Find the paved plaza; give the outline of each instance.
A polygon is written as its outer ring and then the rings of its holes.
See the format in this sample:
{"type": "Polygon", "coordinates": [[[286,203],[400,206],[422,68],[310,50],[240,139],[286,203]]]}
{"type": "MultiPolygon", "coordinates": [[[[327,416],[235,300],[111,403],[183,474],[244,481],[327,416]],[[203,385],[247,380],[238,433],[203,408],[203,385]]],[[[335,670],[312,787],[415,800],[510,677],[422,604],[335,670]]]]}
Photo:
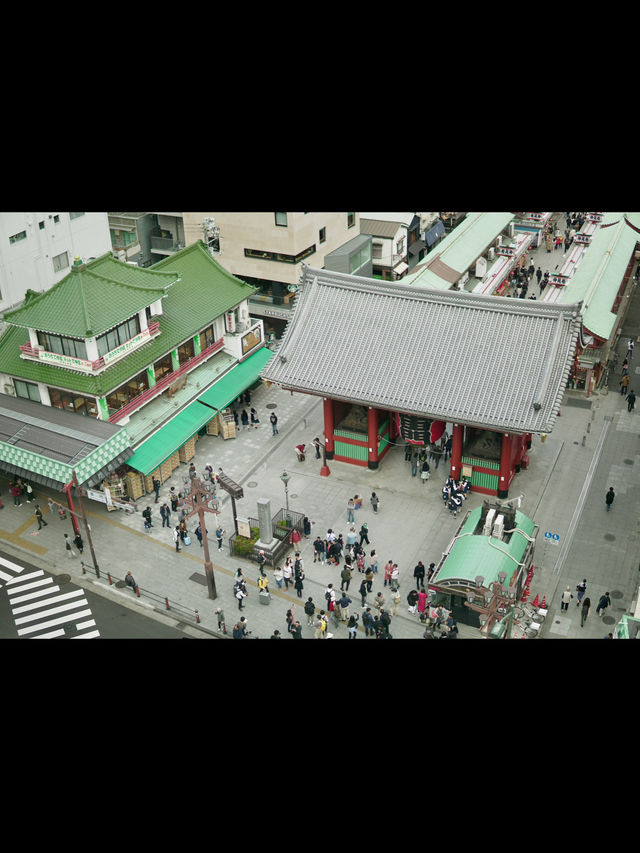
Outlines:
{"type": "MultiPolygon", "coordinates": [[[[0,515],[0,535],[5,549],[51,571],[70,573],[74,581],[152,613],[155,608],[164,620],[195,622],[189,615],[198,611],[201,630],[208,636],[218,635],[217,608],[223,607],[228,634],[241,614],[246,617],[254,637],[267,638],[277,628],[286,639],[286,610],[294,608],[305,639],[314,637],[302,607],[310,595],[319,609],[325,606],[324,591],[328,582],[340,589],[340,568],[313,562],[312,539],[330,529],[347,534],[347,500],[358,493],[365,501],[356,514],[356,530],[366,521],[370,530],[368,552],[375,547],[381,564],[368,603],[381,590],[390,603],[382,569],[389,558],[399,565],[401,602],[390,626],[393,638],[419,639],[424,630],[417,617],[409,613],[405,595],[413,588],[413,569],[418,561],[438,563],[466,512],[481,504],[485,496],[472,492],[458,517],[452,517],[440,497],[447,470],[443,462],[426,483],[411,476],[402,441],[388,453],[377,471],[329,460],[330,476],[321,476],[322,460],[316,459],[311,447],[305,462],[297,462],[294,446],[323,436],[322,399],[259,385],[251,399],[262,421],[257,429],[240,429],[235,439],[204,435],[197,441],[195,464],[199,473],[208,462],[244,487],[244,497],[236,503],[238,515],[257,518],[257,499],[267,498],[273,515],[286,504],[281,473],[289,472],[289,508],[308,516],[312,523],[311,536],[299,543],[305,576],[301,599],[270,582],[271,602],[267,607],[258,601],[257,564],[230,557],[226,538],[234,529],[230,498],[220,490],[220,520],[226,531],[224,549],[217,550],[214,516],[210,516],[209,541],[218,595],[214,602],[208,598],[201,548],[192,534],[192,544],[176,554],[171,528],[163,528],[153,493],[137,501],[139,510],[148,505],[153,509],[153,527],[146,532],[141,514],[108,513],[104,505],[84,499],[101,577],[82,573],[79,558],[67,559],[62,534],[71,532],[71,523],[50,515],[46,501],[54,493],[36,487],[36,495],[49,525],[38,532],[32,504],[13,507],[5,477],[0,482],[4,508],[0,515]],[[154,594],[137,598],[131,591],[108,585],[107,571],[121,579],[131,569],[140,589],[154,594]],[[248,581],[249,596],[240,615],[233,592],[233,574],[239,565],[248,581]],[[374,514],[368,499],[374,490],[380,498],[380,511],[374,514]],[[278,415],[279,435],[272,435],[269,413],[278,415]],[[162,612],[164,598],[180,607],[180,612],[162,612]]],[[[523,496],[520,509],[539,526],[531,595],[545,596],[550,608],[540,636],[544,639],[600,639],[636,601],[640,556],[637,498],[640,482],[640,425],[638,411],[630,413],[613,377],[610,387],[586,400],[584,393],[568,391],[552,434],[533,437],[529,467],[515,476],[508,498],[523,496]],[[567,584],[572,591],[586,577],[593,610],[583,628],[574,599],[567,612],[560,611],[560,596],[567,584]],[[609,590],[613,604],[602,619],[594,613],[599,595],[609,590]],[[611,513],[605,511],[604,494],[612,484],[617,496],[611,513]]],[[[634,294],[619,347],[622,356],[624,337],[640,333],[640,311],[634,294]]],[[[167,498],[170,485],[182,490],[188,466],[183,464],[160,489],[161,502],[167,498]]],[[[551,270],[561,259],[541,248],[533,252],[535,263],[551,270]]],[[[361,612],[357,570],[350,585],[351,611],[361,612]]],[[[459,624],[461,640],[481,637],[476,629],[459,624]]],[[[640,390],[640,366],[631,365],[631,377],[640,390]]],[[[346,625],[330,629],[336,638],[348,638],[346,625]]],[[[191,518],[187,527],[193,532],[198,520],[191,518]]],[[[92,562],[85,542],[84,560],[92,562]]]]}

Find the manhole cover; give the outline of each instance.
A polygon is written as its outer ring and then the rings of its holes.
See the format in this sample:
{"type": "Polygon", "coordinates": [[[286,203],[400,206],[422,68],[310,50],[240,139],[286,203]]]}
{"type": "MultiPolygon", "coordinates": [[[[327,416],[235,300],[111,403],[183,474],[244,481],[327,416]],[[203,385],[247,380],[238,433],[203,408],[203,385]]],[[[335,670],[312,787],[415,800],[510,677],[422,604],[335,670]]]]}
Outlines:
{"type": "Polygon", "coordinates": [[[631,465],[635,464],[634,463],[634,460],[630,459],[624,459],[624,464],[631,465]]]}
{"type": "Polygon", "coordinates": [[[277,404],[273,403],[270,403],[266,404],[265,408],[269,409],[273,409],[277,408],[277,404]]]}
{"type": "Polygon", "coordinates": [[[58,576],[57,575],[56,581],[57,579],[57,583],[62,584],[69,583],[71,580],[71,576],[68,574],[62,574],[58,576]]]}
{"type": "Polygon", "coordinates": [[[603,623],[609,625],[615,624],[616,620],[614,618],[605,615],[602,618],[603,623]]]}
{"type": "Polygon", "coordinates": [[[254,481],[250,481],[246,484],[249,488],[253,488],[257,487],[258,483],[259,482],[254,481]]]}
{"type": "Polygon", "coordinates": [[[613,598],[618,599],[623,597],[623,593],[621,591],[617,590],[611,590],[609,595],[613,598]]]}
{"type": "Polygon", "coordinates": [[[608,541],[615,541],[616,537],[612,534],[608,533],[604,535],[605,540],[608,541]]]}

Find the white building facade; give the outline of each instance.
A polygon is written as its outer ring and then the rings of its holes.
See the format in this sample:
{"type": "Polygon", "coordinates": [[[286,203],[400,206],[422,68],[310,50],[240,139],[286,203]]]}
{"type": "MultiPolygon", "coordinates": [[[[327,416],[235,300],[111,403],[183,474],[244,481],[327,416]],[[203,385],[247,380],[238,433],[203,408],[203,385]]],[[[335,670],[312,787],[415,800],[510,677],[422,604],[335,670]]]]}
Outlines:
{"type": "Polygon", "coordinates": [[[100,256],[112,250],[107,213],[92,212],[72,213],[18,213],[2,212],[0,216],[0,312],[16,306],[22,302],[27,290],[39,292],[46,291],[70,272],[75,257],[79,256],[84,261],[100,256]]]}

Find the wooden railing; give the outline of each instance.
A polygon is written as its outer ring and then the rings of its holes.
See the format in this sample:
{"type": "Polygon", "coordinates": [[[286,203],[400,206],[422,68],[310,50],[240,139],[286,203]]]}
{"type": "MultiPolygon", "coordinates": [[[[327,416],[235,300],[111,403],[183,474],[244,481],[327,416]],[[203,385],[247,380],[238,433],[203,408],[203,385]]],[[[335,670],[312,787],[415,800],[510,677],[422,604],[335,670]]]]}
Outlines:
{"type": "Polygon", "coordinates": [[[135,397],[108,418],[108,422],[116,423],[146,403],[166,390],[182,376],[191,370],[204,360],[222,348],[224,344],[224,339],[220,338],[196,355],[184,363],[175,371],[164,376],[154,385],[135,397]]]}

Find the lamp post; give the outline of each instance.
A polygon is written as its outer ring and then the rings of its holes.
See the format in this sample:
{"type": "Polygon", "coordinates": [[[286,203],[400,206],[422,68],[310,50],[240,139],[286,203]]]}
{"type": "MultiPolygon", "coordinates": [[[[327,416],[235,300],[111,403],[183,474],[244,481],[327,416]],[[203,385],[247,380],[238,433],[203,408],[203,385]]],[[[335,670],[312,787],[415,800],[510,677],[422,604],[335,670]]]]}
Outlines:
{"type": "Polygon", "coordinates": [[[205,517],[208,512],[219,516],[219,510],[211,508],[207,504],[216,496],[210,483],[204,483],[196,476],[191,483],[191,491],[185,495],[184,503],[192,509],[185,516],[185,519],[197,514],[199,519],[204,551],[204,564],[208,590],[210,599],[217,599],[217,594],[212,564],[210,560],[208,542],[206,531],[205,517]]]}
{"type": "Polygon", "coordinates": [[[481,576],[476,577],[476,589],[468,591],[465,606],[481,614],[480,619],[483,631],[486,627],[487,636],[494,639],[510,639],[514,615],[516,592],[514,588],[505,586],[507,573],[501,570],[498,574],[498,580],[491,583],[488,590],[481,587],[485,579],[481,576]],[[478,596],[482,596],[482,604],[476,604],[475,600],[478,596]]]}
{"type": "Polygon", "coordinates": [[[288,490],[288,483],[290,479],[290,475],[284,470],[280,478],[284,484],[285,492],[285,496],[286,518],[288,524],[289,522],[289,513],[288,490]]]}

